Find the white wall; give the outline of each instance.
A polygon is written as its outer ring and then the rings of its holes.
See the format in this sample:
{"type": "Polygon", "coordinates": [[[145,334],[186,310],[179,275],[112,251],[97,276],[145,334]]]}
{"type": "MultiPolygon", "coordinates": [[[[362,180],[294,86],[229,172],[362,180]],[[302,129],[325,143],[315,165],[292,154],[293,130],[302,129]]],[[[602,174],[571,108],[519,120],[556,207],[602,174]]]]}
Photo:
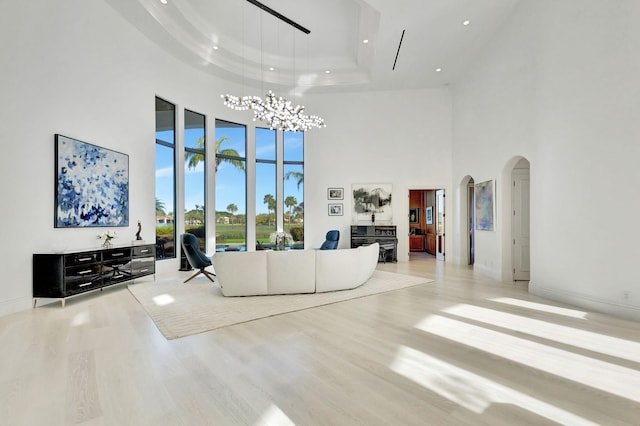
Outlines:
{"type": "Polygon", "coordinates": [[[351,185],[355,183],[391,183],[393,192],[392,202],[393,220],[398,232],[398,257],[400,261],[408,260],[408,233],[409,189],[450,189],[451,175],[451,103],[449,89],[443,88],[430,90],[353,93],[307,96],[313,105],[313,112],[325,118],[327,128],[310,131],[305,137],[305,240],[308,246],[317,247],[321,244],[327,231],[331,229],[341,230],[340,248],[350,247],[350,233],[352,201],[351,185]],[[327,192],[328,187],[341,187],[345,189],[344,216],[327,216],[328,205],[327,192]]]}
{"type": "MultiPolygon", "coordinates": [[[[155,124],[154,99],[157,94],[176,104],[208,115],[213,128],[212,116],[238,121],[239,114],[223,106],[219,97],[221,84],[213,78],[180,63],[144,37],[103,1],[64,0],[60,2],[33,0],[28,2],[4,2],[0,7],[0,54],[4,61],[0,73],[0,115],[3,119],[0,133],[3,153],[0,157],[2,208],[0,212],[3,243],[0,248],[3,275],[0,296],[0,315],[31,307],[32,254],[65,248],[78,249],[98,247],[100,242],[95,235],[104,228],[76,229],[53,229],[54,183],[54,134],[58,133],[129,154],[130,165],[130,227],[115,229],[120,237],[116,242],[126,243],[134,238],[139,218],[142,222],[142,238],[154,242],[155,124]]],[[[178,269],[177,261],[159,262],[159,270],[178,269]]]]}
{"type": "Polygon", "coordinates": [[[523,0],[509,22],[453,91],[454,142],[453,155],[453,181],[457,186],[467,174],[477,181],[498,179],[498,231],[491,233],[476,232],[476,260],[478,268],[496,277],[503,277],[510,261],[507,234],[510,230],[508,191],[503,178],[508,164],[521,155],[531,162],[531,292],[589,308],[640,319],[640,287],[635,266],[640,230],[636,225],[640,201],[636,195],[640,172],[635,166],[640,152],[638,110],[640,29],[636,24],[640,15],[640,2],[631,0],[611,2],[595,0],[523,0]],[[631,291],[631,300],[622,299],[625,291],[631,291]]]}
{"type": "MultiPolygon", "coordinates": [[[[54,172],[54,134],[58,133],[122,152],[130,156],[130,227],[115,229],[121,238],[115,242],[125,243],[134,238],[138,218],[143,222],[142,238],[154,242],[155,125],[154,100],[156,95],[177,104],[180,121],[183,107],[207,115],[209,140],[213,138],[214,118],[247,123],[251,135],[253,123],[247,113],[233,111],[223,106],[218,95],[223,92],[239,93],[246,88],[222,81],[182,63],[142,35],[105,2],[76,0],[31,0],[27,2],[5,2],[0,5],[0,54],[4,61],[0,74],[0,117],[4,118],[0,131],[3,154],[0,158],[2,207],[0,217],[3,228],[0,250],[3,289],[0,293],[0,315],[30,308],[32,301],[32,254],[66,248],[71,250],[99,247],[98,229],[54,229],[53,224],[54,172]]],[[[341,244],[348,245],[349,201],[345,200],[346,216],[336,219],[327,217],[326,187],[333,186],[349,187],[354,182],[391,182],[400,202],[394,203],[394,218],[406,218],[400,228],[406,236],[408,203],[401,198],[412,185],[446,187],[451,180],[451,130],[450,97],[447,90],[328,96],[304,100],[310,112],[321,114],[327,119],[328,128],[309,132],[307,140],[305,190],[307,247],[320,245],[327,228],[340,227],[345,233],[341,244]]],[[[157,262],[159,273],[179,269],[179,260],[157,262]]]]}

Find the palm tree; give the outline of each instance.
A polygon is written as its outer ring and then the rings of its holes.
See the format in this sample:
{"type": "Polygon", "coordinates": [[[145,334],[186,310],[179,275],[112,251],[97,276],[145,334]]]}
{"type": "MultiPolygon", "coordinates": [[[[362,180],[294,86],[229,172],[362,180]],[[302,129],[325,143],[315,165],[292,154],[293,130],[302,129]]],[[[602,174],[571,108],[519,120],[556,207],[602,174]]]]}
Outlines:
{"type": "Polygon", "coordinates": [[[201,223],[204,223],[204,219],[205,207],[206,206],[202,205],[195,204],[195,209],[194,207],[196,217],[200,220],[201,220],[201,223]]]}
{"type": "Polygon", "coordinates": [[[304,180],[304,173],[299,171],[289,171],[284,176],[285,180],[288,180],[292,178],[296,180],[297,185],[297,189],[299,189],[301,184],[303,184],[304,180]]]}
{"type": "Polygon", "coordinates": [[[289,208],[289,218],[288,216],[289,227],[290,229],[291,225],[292,213],[293,207],[297,205],[297,200],[295,197],[291,196],[287,196],[285,200],[285,206],[289,208]]]}
{"type": "Polygon", "coordinates": [[[275,199],[272,194],[267,194],[264,196],[263,203],[267,204],[268,212],[268,224],[270,227],[270,219],[271,211],[273,210],[275,214],[275,199]]]}
{"type": "Polygon", "coordinates": [[[226,209],[231,215],[233,219],[233,217],[234,213],[238,211],[238,206],[232,203],[226,207],[226,209]]]}
{"type": "Polygon", "coordinates": [[[303,207],[303,203],[298,204],[300,205],[295,206],[293,210],[294,214],[294,217],[297,219],[301,219],[303,216],[304,209],[303,207]]]}
{"type": "Polygon", "coordinates": [[[166,215],[165,208],[166,207],[163,201],[156,197],[155,202],[156,215],[158,216],[162,216],[166,215]]]}
{"type": "MultiPolygon", "coordinates": [[[[219,166],[223,162],[229,163],[242,171],[245,171],[245,164],[242,160],[234,158],[226,158],[229,157],[240,157],[239,153],[234,149],[230,148],[225,149],[221,149],[223,143],[229,141],[229,137],[223,136],[215,141],[215,158],[216,160],[215,167],[216,174],[219,166]]],[[[195,148],[202,152],[185,151],[185,160],[189,169],[195,169],[200,161],[204,161],[205,139],[203,135],[195,142],[195,148]]],[[[227,207],[227,211],[230,211],[228,207],[233,207],[234,209],[232,213],[238,210],[236,204],[231,204],[227,207]]],[[[204,212],[204,205],[203,207],[203,214],[204,212]]]]}
{"type": "MultiPolygon", "coordinates": [[[[243,171],[245,170],[245,165],[243,160],[222,157],[220,156],[235,157],[240,157],[239,153],[234,149],[229,148],[225,149],[221,149],[223,143],[229,141],[229,137],[223,136],[215,141],[215,148],[216,162],[215,171],[217,172],[219,165],[223,162],[228,163],[243,171]]],[[[204,154],[201,152],[196,153],[196,152],[187,151],[185,154],[185,161],[187,162],[187,166],[191,169],[196,167],[200,161],[204,161],[204,154]]],[[[203,135],[196,142],[196,149],[204,151],[205,147],[205,140],[203,135]]]]}

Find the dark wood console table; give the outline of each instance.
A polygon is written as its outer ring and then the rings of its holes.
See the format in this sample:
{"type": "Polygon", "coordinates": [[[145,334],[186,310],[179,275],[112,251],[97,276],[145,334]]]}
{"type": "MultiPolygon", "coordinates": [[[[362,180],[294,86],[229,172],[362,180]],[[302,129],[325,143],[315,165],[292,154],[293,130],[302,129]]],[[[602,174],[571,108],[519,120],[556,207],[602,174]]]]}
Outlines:
{"type": "Polygon", "coordinates": [[[35,308],[38,298],[59,298],[64,308],[66,298],[149,275],[155,274],[155,244],[146,244],[144,245],[127,245],[106,249],[97,249],[58,253],[33,254],[33,307],[35,308]]]}
{"type": "Polygon", "coordinates": [[[351,248],[371,244],[377,242],[380,244],[380,254],[379,261],[390,261],[397,262],[397,246],[398,242],[396,230],[396,226],[392,225],[351,225],[351,248]]]}

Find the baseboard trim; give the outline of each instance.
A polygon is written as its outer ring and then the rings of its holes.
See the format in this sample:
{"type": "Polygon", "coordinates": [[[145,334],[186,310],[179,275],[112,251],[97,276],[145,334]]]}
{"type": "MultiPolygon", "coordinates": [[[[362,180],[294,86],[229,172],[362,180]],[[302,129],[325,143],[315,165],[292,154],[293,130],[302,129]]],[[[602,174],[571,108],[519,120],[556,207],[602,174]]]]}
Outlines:
{"type": "Polygon", "coordinates": [[[0,301],[0,316],[4,316],[33,308],[32,307],[32,298],[28,297],[21,297],[15,299],[0,301]]]}
{"type": "Polygon", "coordinates": [[[500,272],[496,270],[492,269],[476,263],[474,263],[473,268],[474,272],[476,272],[485,275],[498,281],[502,280],[501,279],[500,272]]]}
{"type": "Polygon", "coordinates": [[[530,281],[529,286],[529,293],[538,296],[590,310],[610,315],[635,321],[640,321],[640,306],[631,304],[614,301],[586,294],[561,290],[538,285],[534,281],[530,281]]]}

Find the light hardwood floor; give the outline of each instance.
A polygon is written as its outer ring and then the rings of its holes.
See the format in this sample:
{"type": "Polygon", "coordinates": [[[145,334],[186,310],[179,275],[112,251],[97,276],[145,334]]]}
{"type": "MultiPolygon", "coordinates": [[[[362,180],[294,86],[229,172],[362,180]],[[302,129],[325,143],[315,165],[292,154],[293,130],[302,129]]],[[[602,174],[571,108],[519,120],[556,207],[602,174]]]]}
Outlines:
{"type": "Polygon", "coordinates": [[[425,255],[410,262],[380,264],[379,269],[433,278],[433,283],[254,321],[168,342],[124,286],[69,300],[63,310],[58,303],[0,318],[0,425],[289,425],[409,425],[640,424],[640,323],[589,312],[528,295],[525,284],[497,282],[472,272],[469,268],[445,264],[425,255]]]}

